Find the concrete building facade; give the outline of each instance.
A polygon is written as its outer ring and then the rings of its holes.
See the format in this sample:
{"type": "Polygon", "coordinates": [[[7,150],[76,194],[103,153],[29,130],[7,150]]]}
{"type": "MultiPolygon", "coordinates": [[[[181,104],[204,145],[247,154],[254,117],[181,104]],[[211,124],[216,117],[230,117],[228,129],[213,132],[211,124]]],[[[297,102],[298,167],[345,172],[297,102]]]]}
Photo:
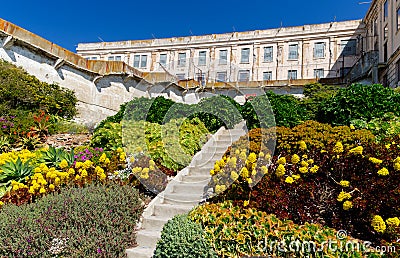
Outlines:
{"type": "Polygon", "coordinates": [[[323,78],[339,78],[344,77],[354,64],[359,60],[362,50],[360,38],[364,33],[364,28],[361,20],[348,21],[272,29],[209,35],[160,39],[91,43],[80,43],[77,48],[78,54],[90,60],[112,60],[123,61],[141,71],[146,72],[166,71],[178,80],[195,80],[204,85],[217,82],[259,82],[259,86],[268,85],[288,85],[297,80],[307,80],[323,78]]]}

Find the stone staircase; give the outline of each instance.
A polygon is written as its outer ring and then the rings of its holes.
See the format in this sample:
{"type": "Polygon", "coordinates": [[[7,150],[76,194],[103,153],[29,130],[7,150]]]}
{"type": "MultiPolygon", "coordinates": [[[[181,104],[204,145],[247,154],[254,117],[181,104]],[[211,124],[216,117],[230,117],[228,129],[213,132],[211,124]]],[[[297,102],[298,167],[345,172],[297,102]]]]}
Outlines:
{"type": "Polygon", "coordinates": [[[169,220],[176,215],[187,213],[197,205],[204,201],[204,197],[207,190],[207,186],[211,178],[209,172],[213,167],[216,160],[221,159],[227,148],[241,136],[247,133],[244,120],[229,131],[221,127],[204,146],[201,151],[194,156],[189,166],[179,172],[175,178],[169,183],[164,191],[154,198],[142,214],[142,218],[138,225],[137,240],[137,247],[126,250],[128,258],[148,258],[152,257],[158,241],[161,237],[161,232],[164,225],[169,220]]]}

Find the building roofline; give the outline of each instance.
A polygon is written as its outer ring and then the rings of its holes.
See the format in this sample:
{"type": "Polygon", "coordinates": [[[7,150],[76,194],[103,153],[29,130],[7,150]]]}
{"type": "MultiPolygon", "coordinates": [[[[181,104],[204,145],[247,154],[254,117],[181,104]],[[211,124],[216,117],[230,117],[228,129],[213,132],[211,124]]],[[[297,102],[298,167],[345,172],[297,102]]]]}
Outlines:
{"type": "Polygon", "coordinates": [[[293,26],[276,28],[257,30],[253,30],[238,32],[232,32],[213,34],[196,35],[192,36],[171,37],[151,39],[135,40],[112,41],[106,42],[93,42],[79,43],[77,47],[77,51],[83,51],[88,50],[86,47],[82,48],[83,46],[87,46],[91,45],[96,46],[102,45],[103,48],[107,47],[108,44],[110,47],[115,44],[131,45],[143,43],[141,44],[150,44],[156,41],[168,41],[185,42],[185,40],[191,41],[200,38],[205,38],[209,37],[210,39],[214,39],[232,36],[234,35],[239,36],[245,36],[255,32],[262,36],[262,32],[270,32],[279,31],[283,29],[286,30],[295,30],[300,31],[299,29],[307,27],[318,26],[330,26],[333,24],[343,24],[352,22],[356,23],[360,23],[364,20],[360,19],[356,19],[354,20],[350,20],[330,22],[315,24],[308,24],[297,26],[293,26]]]}

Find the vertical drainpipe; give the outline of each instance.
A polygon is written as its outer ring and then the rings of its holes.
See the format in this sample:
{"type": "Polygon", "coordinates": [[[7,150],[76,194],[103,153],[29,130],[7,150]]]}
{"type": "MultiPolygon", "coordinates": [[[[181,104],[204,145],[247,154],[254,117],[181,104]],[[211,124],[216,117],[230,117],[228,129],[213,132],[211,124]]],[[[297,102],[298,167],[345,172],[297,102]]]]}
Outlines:
{"type": "Polygon", "coordinates": [[[301,79],[304,79],[304,44],[305,46],[304,41],[302,38],[301,43],[302,52],[301,65],[301,79]]]}

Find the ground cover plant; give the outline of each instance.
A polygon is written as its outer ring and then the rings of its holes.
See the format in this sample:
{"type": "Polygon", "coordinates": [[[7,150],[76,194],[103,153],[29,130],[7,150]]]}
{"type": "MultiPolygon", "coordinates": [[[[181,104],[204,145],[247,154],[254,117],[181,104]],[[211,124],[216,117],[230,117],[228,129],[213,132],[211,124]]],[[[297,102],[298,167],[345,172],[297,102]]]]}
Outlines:
{"type": "Polygon", "coordinates": [[[111,184],[106,186],[102,185],[91,185],[84,188],[68,188],[59,193],[52,193],[31,204],[26,204],[19,206],[7,205],[0,209],[0,256],[5,257],[125,257],[125,249],[135,245],[135,238],[134,229],[143,209],[143,202],[137,190],[129,186],[111,184]]]}
{"type": "Polygon", "coordinates": [[[340,141],[323,147],[310,147],[304,141],[300,141],[291,148],[292,152],[282,151],[277,153],[273,156],[262,152],[248,154],[245,149],[227,153],[222,160],[217,161],[214,169],[209,172],[214,176],[210,186],[219,194],[211,201],[218,202],[225,200],[232,200],[258,209],[277,216],[282,219],[290,219],[297,223],[314,222],[340,230],[347,230],[354,237],[374,242],[375,244],[394,243],[400,236],[400,228],[397,222],[400,215],[400,190],[397,178],[400,172],[400,137],[392,138],[392,144],[386,145],[373,142],[361,145],[345,147],[340,141]],[[375,225],[374,218],[381,218],[383,222],[380,227],[375,225]]]}

